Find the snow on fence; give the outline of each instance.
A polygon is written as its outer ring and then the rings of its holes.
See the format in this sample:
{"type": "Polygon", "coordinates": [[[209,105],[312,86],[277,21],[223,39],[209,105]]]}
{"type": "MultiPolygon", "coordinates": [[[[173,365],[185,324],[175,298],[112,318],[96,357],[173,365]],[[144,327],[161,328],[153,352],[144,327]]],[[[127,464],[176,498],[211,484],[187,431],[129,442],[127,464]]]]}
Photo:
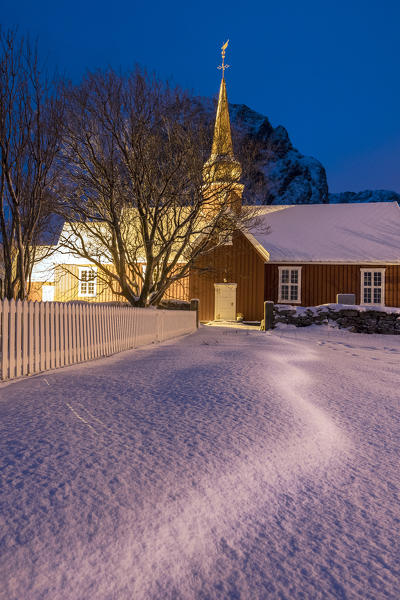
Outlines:
{"type": "Polygon", "coordinates": [[[195,331],[196,327],[196,313],[192,311],[182,311],[160,310],[100,304],[14,301],[6,300],[0,301],[0,320],[1,328],[0,349],[1,379],[5,380],[94,359],[155,342],[159,342],[195,331]]]}

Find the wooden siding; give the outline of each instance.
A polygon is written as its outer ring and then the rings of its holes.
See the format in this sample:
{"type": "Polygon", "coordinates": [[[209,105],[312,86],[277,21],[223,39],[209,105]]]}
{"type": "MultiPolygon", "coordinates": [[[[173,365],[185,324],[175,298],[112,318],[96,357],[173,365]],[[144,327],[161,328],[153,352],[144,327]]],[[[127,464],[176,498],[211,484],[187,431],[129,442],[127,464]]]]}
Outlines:
{"type": "MultiPolygon", "coordinates": [[[[79,268],[86,265],[57,265],[55,268],[55,292],[54,301],[63,302],[75,300],[93,302],[128,302],[125,298],[117,294],[113,294],[106,282],[102,280],[102,274],[98,269],[97,286],[97,293],[95,297],[78,296],[78,282],[79,268]]],[[[188,276],[174,283],[167,291],[164,297],[168,299],[172,299],[189,300],[189,278],[188,276]]],[[[42,301],[42,282],[32,282],[29,296],[29,300],[34,301],[42,301]]],[[[108,268],[112,269],[112,265],[108,265],[108,268]]]]}
{"type": "MultiPolygon", "coordinates": [[[[128,302],[125,298],[117,294],[113,294],[106,282],[101,280],[102,276],[98,269],[97,286],[97,292],[96,297],[78,297],[78,281],[79,267],[84,265],[74,266],[76,265],[61,265],[56,268],[55,278],[56,284],[55,301],[81,300],[91,302],[128,302]]],[[[187,277],[174,283],[167,291],[164,297],[170,299],[189,300],[189,278],[187,277]]],[[[108,268],[113,269],[110,264],[108,268]]],[[[115,283],[113,287],[118,287],[115,283]]]]}
{"type": "Polygon", "coordinates": [[[198,298],[200,302],[200,321],[214,320],[215,296],[214,283],[237,283],[237,312],[244,315],[245,320],[260,320],[263,315],[264,285],[264,262],[251,244],[243,234],[237,232],[233,237],[233,244],[219,247],[199,259],[191,270],[190,277],[190,298],[198,298]]]}
{"type": "MultiPolygon", "coordinates": [[[[336,303],[336,293],[354,293],[356,297],[356,303],[360,305],[361,269],[385,268],[385,306],[400,307],[400,265],[383,265],[379,264],[373,265],[360,264],[356,265],[350,264],[306,264],[300,265],[294,264],[289,266],[302,266],[301,277],[301,306],[315,306],[327,303],[336,303]]],[[[278,301],[278,266],[285,265],[271,264],[266,263],[265,268],[265,300],[278,301]]]]}
{"type": "Polygon", "coordinates": [[[189,281],[189,276],[187,276],[173,283],[168,289],[164,295],[164,299],[175,299],[189,301],[190,297],[189,292],[190,292],[189,281]]]}
{"type": "MultiPolygon", "coordinates": [[[[110,288],[105,281],[102,281],[100,272],[98,269],[97,286],[97,292],[95,297],[78,296],[78,291],[79,287],[78,284],[79,268],[86,265],[69,265],[57,265],[55,268],[55,294],[54,301],[63,302],[75,300],[91,302],[127,302],[124,298],[117,294],[113,294],[110,288]]],[[[87,266],[90,267],[89,263],[87,266]]]]}
{"type": "Polygon", "coordinates": [[[33,301],[42,301],[42,290],[43,282],[31,282],[30,291],[29,290],[28,300],[33,301]]]}

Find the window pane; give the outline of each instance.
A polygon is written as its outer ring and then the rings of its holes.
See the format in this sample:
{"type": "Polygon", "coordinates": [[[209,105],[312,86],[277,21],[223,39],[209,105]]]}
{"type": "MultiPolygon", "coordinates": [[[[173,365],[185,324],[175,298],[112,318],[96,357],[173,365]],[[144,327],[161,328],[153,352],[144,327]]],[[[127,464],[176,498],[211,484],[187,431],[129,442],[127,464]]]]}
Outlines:
{"type": "Polygon", "coordinates": [[[285,270],[287,269],[281,271],[281,282],[284,283],[288,283],[289,281],[289,270],[285,270]]]}
{"type": "Polygon", "coordinates": [[[90,294],[94,294],[94,283],[92,282],[91,281],[88,285],[88,293],[90,294]]]}
{"type": "Polygon", "coordinates": [[[86,281],[87,279],[87,272],[88,274],[87,270],[83,270],[82,272],[81,270],[81,279],[82,281],[86,281]]]}
{"type": "Polygon", "coordinates": [[[364,285],[367,286],[371,286],[372,284],[372,273],[370,272],[364,272],[364,285]]]}
{"type": "Polygon", "coordinates": [[[376,304],[380,304],[381,302],[382,295],[381,292],[381,288],[374,288],[374,303],[376,304]]]}
{"type": "Polygon", "coordinates": [[[296,270],[292,270],[291,273],[291,283],[296,284],[298,283],[298,271],[296,270]]]}
{"type": "Polygon", "coordinates": [[[374,285],[377,286],[381,286],[382,280],[382,273],[380,272],[374,272],[374,285]]]}
{"type": "Polygon", "coordinates": [[[287,285],[282,285],[281,290],[281,299],[286,300],[290,299],[289,298],[289,286],[287,285]]]}
{"type": "Polygon", "coordinates": [[[364,303],[371,303],[371,288],[364,288],[364,303]]]}
{"type": "Polygon", "coordinates": [[[299,300],[298,299],[298,287],[297,285],[293,285],[291,286],[290,295],[290,300],[295,301],[299,300]]]}
{"type": "Polygon", "coordinates": [[[87,286],[86,282],[81,282],[81,294],[86,294],[87,292],[87,286]]]}

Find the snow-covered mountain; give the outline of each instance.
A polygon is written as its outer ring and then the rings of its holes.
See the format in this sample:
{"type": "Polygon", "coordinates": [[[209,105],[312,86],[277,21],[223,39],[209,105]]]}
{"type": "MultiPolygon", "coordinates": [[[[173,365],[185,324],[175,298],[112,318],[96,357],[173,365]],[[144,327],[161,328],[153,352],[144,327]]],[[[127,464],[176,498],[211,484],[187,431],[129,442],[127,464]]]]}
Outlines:
{"type": "Polygon", "coordinates": [[[390,202],[397,201],[400,205],[400,194],[393,191],[385,190],[365,190],[357,193],[353,192],[329,193],[329,203],[350,203],[373,202],[390,202]]]}
{"type": "Polygon", "coordinates": [[[274,128],[266,117],[242,104],[230,104],[230,111],[233,133],[235,140],[235,152],[243,167],[243,183],[245,183],[245,202],[252,204],[303,204],[326,203],[381,202],[396,201],[400,203],[400,194],[386,190],[369,190],[358,192],[329,193],[326,172],[322,164],[315,158],[305,156],[293,146],[286,129],[280,125],[274,128]]]}
{"type": "Polygon", "coordinates": [[[286,129],[280,125],[274,128],[266,117],[252,110],[244,105],[230,105],[232,126],[236,131],[236,136],[242,138],[236,146],[238,157],[244,167],[243,178],[245,185],[245,199],[248,203],[273,204],[302,204],[325,203],[329,201],[326,173],[322,164],[316,158],[303,156],[292,144],[286,129]],[[252,165],[247,165],[250,159],[252,165]]]}

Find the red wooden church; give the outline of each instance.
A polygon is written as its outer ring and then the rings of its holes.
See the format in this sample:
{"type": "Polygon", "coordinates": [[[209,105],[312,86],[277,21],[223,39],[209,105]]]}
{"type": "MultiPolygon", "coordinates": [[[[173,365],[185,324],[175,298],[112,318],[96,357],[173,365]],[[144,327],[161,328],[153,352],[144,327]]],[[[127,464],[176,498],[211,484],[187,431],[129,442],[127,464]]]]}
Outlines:
{"type": "MultiPolygon", "coordinates": [[[[246,232],[238,232],[233,236],[231,244],[219,247],[199,260],[190,273],[189,296],[200,299],[200,320],[234,320],[239,312],[247,320],[258,320],[262,318],[264,300],[309,306],[336,302],[337,293],[353,293],[357,303],[400,307],[400,209],[397,202],[389,203],[298,205],[264,206],[257,209],[257,224],[246,232]]],[[[229,179],[234,187],[235,203],[241,203],[243,187],[239,184],[240,168],[234,156],[231,138],[226,85],[223,77],[220,88],[212,152],[209,162],[222,167],[213,169],[218,184],[218,173],[229,179]]]]}
{"type": "MultiPolygon", "coordinates": [[[[309,306],[335,302],[337,293],[355,293],[356,304],[370,304],[400,307],[400,210],[396,202],[386,203],[261,206],[256,208],[257,216],[254,226],[233,235],[229,243],[217,248],[197,261],[187,278],[169,290],[168,296],[183,299],[198,298],[200,302],[200,319],[204,321],[215,320],[235,320],[239,313],[247,320],[261,320],[264,300],[309,306]]],[[[64,253],[57,259],[52,255],[51,276],[40,274],[40,268],[34,271],[31,298],[41,300],[84,300],[92,302],[102,302],[122,299],[97,281],[96,267],[64,253]]],[[[226,201],[238,211],[249,209],[242,205],[243,186],[240,182],[241,168],[233,153],[225,79],[223,76],[220,88],[211,155],[204,168],[209,184],[224,187],[226,183],[232,191],[226,201]]]]}

